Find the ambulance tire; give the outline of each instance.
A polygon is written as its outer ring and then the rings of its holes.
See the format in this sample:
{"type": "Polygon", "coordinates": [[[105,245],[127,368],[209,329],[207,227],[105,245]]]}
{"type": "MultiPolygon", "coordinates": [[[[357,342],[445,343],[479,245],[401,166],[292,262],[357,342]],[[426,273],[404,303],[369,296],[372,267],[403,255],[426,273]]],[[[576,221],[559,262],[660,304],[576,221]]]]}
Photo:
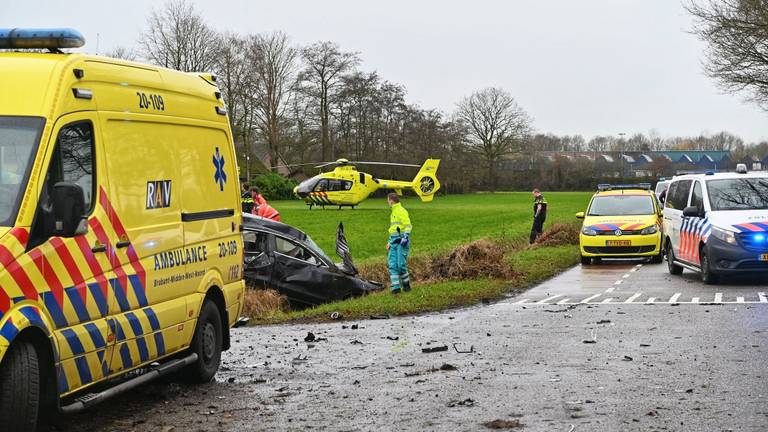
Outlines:
{"type": "Polygon", "coordinates": [[[206,300],[203,305],[194,334],[190,350],[198,355],[197,361],[183,370],[182,377],[185,381],[195,383],[206,383],[212,380],[219,368],[221,357],[223,342],[223,333],[221,316],[217,307],[213,301],[206,300]]]}
{"type": "Polygon", "coordinates": [[[589,257],[581,256],[581,264],[584,265],[589,265],[592,263],[592,259],[589,257]]]}
{"type": "Polygon", "coordinates": [[[683,267],[678,265],[674,263],[675,259],[674,252],[670,241],[666,241],[666,253],[669,273],[673,275],[681,275],[683,272],[683,267]]]}
{"type": "Polygon", "coordinates": [[[664,254],[661,250],[658,254],[651,257],[650,262],[653,264],[661,264],[664,260],[664,254]]]}
{"type": "Polygon", "coordinates": [[[0,369],[0,413],[3,417],[3,431],[10,432],[22,432],[35,431],[37,426],[41,387],[39,365],[37,352],[33,345],[27,342],[20,342],[12,345],[6,354],[0,369]]]}
{"type": "Polygon", "coordinates": [[[706,249],[703,245],[700,252],[701,268],[701,279],[704,284],[709,285],[717,284],[720,278],[718,274],[713,273],[711,270],[711,264],[710,259],[706,252],[706,249]]]}

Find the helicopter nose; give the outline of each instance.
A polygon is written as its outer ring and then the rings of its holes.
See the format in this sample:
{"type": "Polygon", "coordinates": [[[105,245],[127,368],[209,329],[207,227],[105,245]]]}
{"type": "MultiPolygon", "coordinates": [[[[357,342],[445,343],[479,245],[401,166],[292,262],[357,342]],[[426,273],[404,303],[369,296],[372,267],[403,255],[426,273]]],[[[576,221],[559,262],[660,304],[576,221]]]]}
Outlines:
{"type": "Polygon", "coordinates": [[[300,190],[299,186],[296,186],[293,190],[294,194],[301,198],[305,198],[308,194],[308,192],[301,190],[300,190]]]}

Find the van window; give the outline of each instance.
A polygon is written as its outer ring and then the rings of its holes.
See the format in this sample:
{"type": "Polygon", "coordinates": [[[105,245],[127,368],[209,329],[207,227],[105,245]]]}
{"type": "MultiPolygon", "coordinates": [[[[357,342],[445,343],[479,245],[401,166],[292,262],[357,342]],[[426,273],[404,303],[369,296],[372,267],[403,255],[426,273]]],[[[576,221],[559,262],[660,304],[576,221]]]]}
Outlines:
{"type": "Polygon", "coordinates": [[[726,210],[763,210],[768,209],[768,178],[736,178],[734,179],[725,179],[711,180],[707,182],[711,209],[719,211],[726,210]]]}
{"type": "Polygon", "coordinates": [[[696,181],[694,184],[690,205],[696,207],[701,214],[704,210],[704,206],[702,187],[700,182],[696,181]]]}
{"type": "Polygon", "coordinates": [[[43,118],[23,117],[0,117],[0,225],[10,226],[15,223],[16,213],[25,189],[28,172],[34,158],[44,122],[43,118]]]}
{"type": "Polygon", "coordinates": [[[677,183],[672,183],[668,186],[667,191],[667,193],[665,197],[665,201],[664,203],[666,208],[673,208],[672,206],[672,202],[671,197],[675,194],[677,187],[677,183]]]}
{"type": "Polygon", "coordinates": [[[679,210],[683,210],[687,206],[690,189],[692,184],[692,180],[682,180],[672,184],[677,186],[675,189],[668,192],[667,203],[667,207],[679,210]]]}
{"type": "Polygon", "coordinates": [[[60,128],[56,146],[46,178],[46,185],[48,196],[52,193],[54,185],[59,182],[69,182],[79,184],[84,191],[86,208],[88,213],[92,210],[94,202],[93,198],[95,194],[95,184],[93,176],[95,171],[94,144],[93,128],[90,122],[80,122],[60,128]]]}

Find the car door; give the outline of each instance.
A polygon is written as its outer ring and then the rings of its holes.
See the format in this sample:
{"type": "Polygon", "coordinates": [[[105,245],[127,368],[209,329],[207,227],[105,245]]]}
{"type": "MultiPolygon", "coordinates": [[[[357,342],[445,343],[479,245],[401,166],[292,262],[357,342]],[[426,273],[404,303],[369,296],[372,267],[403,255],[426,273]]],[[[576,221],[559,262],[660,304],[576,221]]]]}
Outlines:
{"type": "Polygon", "coordinates": [[[706,221],[703,191],[701,181],[695,180],[691,190],[690,199],[686,206],[697,207],[700,216],[692,216],[690,217],[682,216],[681,235],[680,258],[695,265],[700,265],[699,246],[701,238],[701,230],[706,221]]]}
{"type": "Polygon", "coordinates": [[[684,209],[687,205],[692,183],[692,180],[681,180],[672,183],[668,192],[664,213],[665,225],[670,227],[669,234],[670,239],[675,256],[680,258],[681,233],[683,220],[682,213],[684,209]]]}
{"type": "Polygon", "coordinates": [[[104,182],[103,158],[99,126],[94,113],[78,113],[64,116],[57,121],[48,151],[49,155],[35,220],[29,237],[28,254],[48,285],[49,290],[40,294],[57,329],[54,333],[61,351],[59,357],[58,383],[60,392],[69,392],[102,379],[108,375],[109,358],[113,347],[107,323],[108,305],[113,295],[109,282],[112,274],[107,250],[93,228],[109,219],[105,209],[99,205],[97,197],[99,185],[104,182]],[[60,182],[76,183],[83,189],[89,228],[88,233],[69,238],[55,236],[48,237],[54,222],[45,210],[49,208],[54,185],[60,182]]]}
{"type": "Polygon", "coordinates": [[[275,243],[274,255],[275,259],[275,265],[272,275],[272,285],[293,301],[312,305],[322,303],[332,299],[343,298],[343,292],[338,285],[338,279],[322,261],[306,248],[293,240],[274,235],[275,243]]]}
{"type": "Polygon", "coordinates": [[[249,288],[260,289],[266,289],[270,287],[275,258],[269,247],[270,235],[266,233],[257,231],[247,230],[244,233],[244,271],[246,282],[249,288]]]}

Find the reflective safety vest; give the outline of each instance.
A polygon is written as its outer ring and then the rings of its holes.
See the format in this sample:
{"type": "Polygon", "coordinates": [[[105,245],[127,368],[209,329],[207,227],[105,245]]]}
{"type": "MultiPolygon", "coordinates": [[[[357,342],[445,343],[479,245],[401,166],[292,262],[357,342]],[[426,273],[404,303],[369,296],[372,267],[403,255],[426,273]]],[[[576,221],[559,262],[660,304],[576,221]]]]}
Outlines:
{"type": "Polygon", "coordinates": [[[253,197],[250,191],[245,191],[241,196],[241,201],[242,211],[246,213],[250,213],[253,211],[254,203],[253,197]]]}
{"type": "Polygon", "coordinates": [[[279,222],[281,219],[279,212],[268,204],[264,204],[258,205],[254,207],[254,214],[261,217],[279,222]]]}
{"type": "Polygon", "coordinates": [[[395,203],[391,208],[391,212],[389,232],[390,235],[397,235],[399,229],[401,234],[411,234],[412,227],[408,211],[403,207],[401,203],[395,203]]]}

